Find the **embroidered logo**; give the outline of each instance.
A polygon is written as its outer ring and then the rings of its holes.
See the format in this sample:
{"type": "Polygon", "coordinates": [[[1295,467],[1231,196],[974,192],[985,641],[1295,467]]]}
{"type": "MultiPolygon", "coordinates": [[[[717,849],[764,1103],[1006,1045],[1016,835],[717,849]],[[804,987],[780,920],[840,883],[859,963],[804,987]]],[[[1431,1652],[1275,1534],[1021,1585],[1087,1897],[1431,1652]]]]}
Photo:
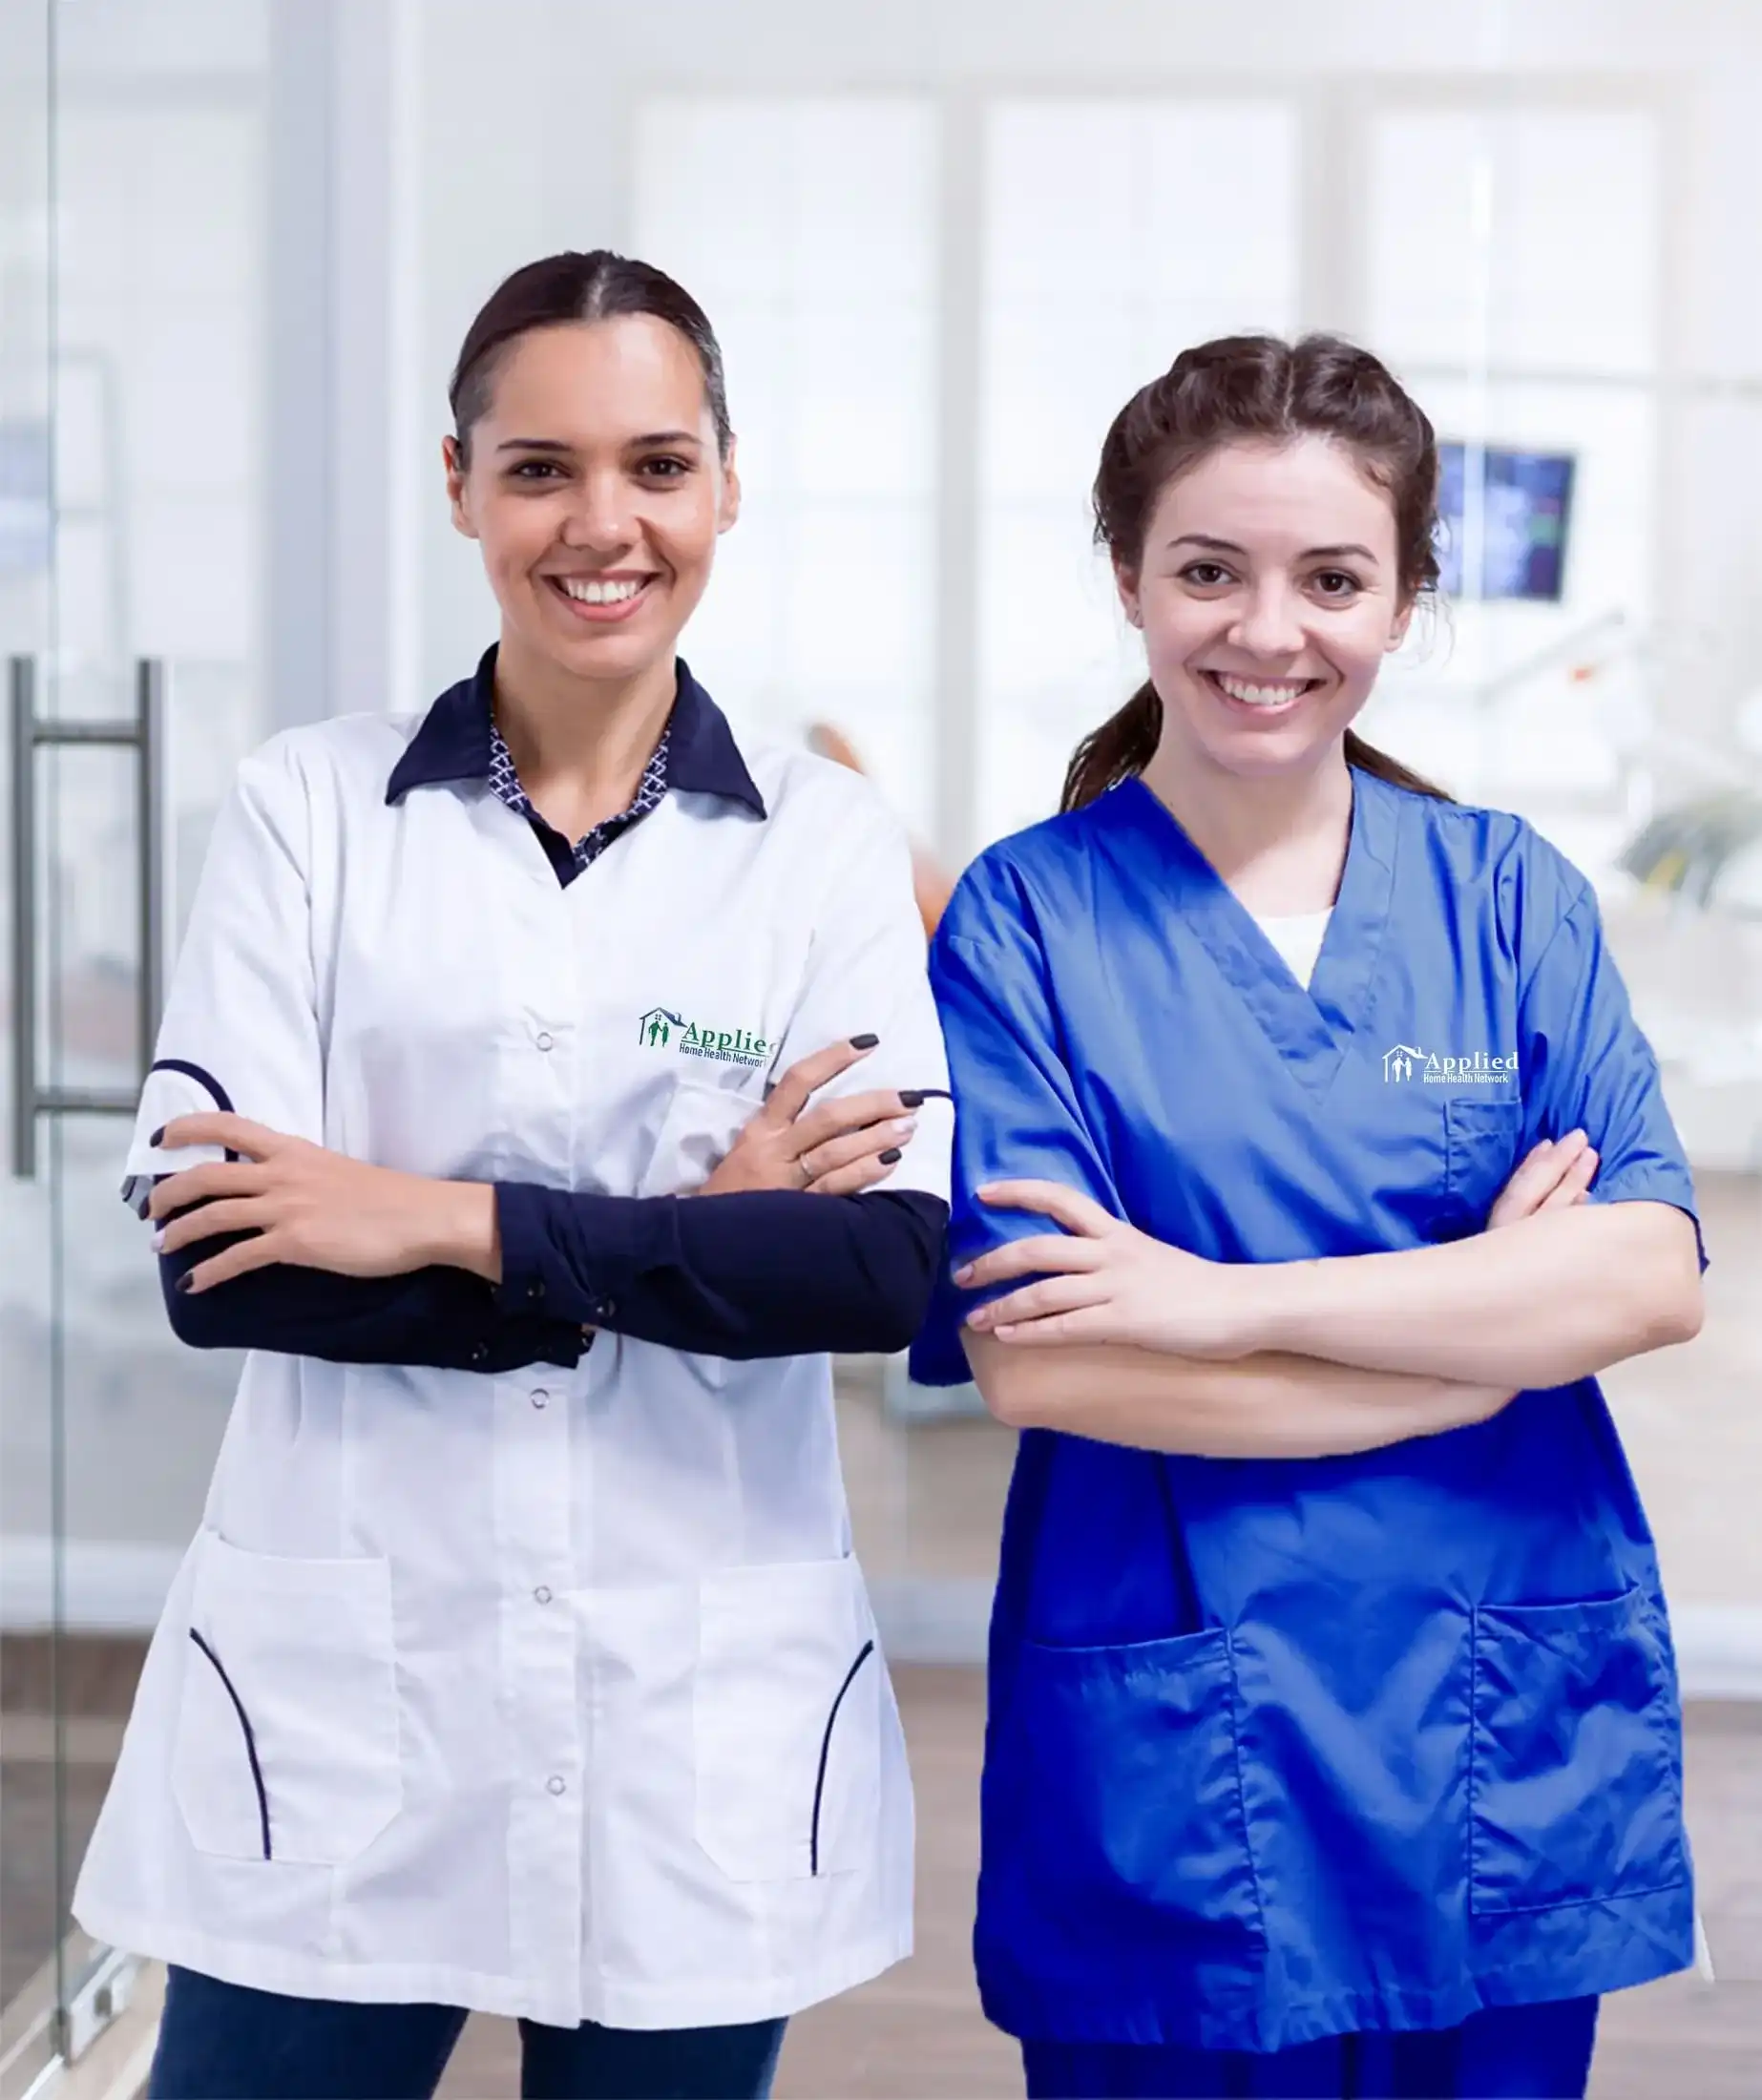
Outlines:
{"type": "Polygon", "coordinates": [[[1437,1085],[1508,1085],[1516,1080],[1520,1064],[1517,1053],[1502,1058],[1481,1051],[1466,1055],[1429,1053],[1415,1044],[1396,1043],[1382,1055],[1384,1082],[1400,1085],[1418,1080],[1421,1083],[1437,1085]]]}
{"type": "Polygon", "coordinates": [[[639,1042],[647,1048],[673,1049],[682,1055],[761,1069],[768,1062],[774,1046],[765,1039],[745,1030],[719,1030],[688,1019],[672,1010],[659,1005],[639,1016],[639,1042]]]}

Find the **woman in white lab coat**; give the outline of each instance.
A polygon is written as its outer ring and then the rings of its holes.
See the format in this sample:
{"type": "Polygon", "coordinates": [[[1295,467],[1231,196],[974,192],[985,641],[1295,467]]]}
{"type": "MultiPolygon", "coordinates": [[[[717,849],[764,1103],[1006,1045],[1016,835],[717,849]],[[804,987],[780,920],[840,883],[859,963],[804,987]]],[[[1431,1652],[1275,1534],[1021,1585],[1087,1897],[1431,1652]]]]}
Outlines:
{"type": "Polygon", "coordinates": [[[552,257],[511,277],[473,324],[458,364],[445,465],[454,523],[477,541],[502,615],[499,644],[423,716],[342,718],[285,733],[247,761],[217,827],[140,1112],[129,1192],[156,1219],[173,1324],[193,1344],[250,1349],[199,1534],[173,1587],[74,1906],[87,1930],[171,1964],[154,2093],[171,2099],[430,2093],[471,2008],[520,2018],[529,2094],[764,2093],[787,2014],[885,1968],[911,1942],[911,1801],[899,1729],[850,1536],[837,1462],[829,1353],[902,1348],[927,1302],[947,1213],[947,1085],[903,835],[860,778],[805,753],[741,744],[675,650],[741,500],[718,347],[701,309],[661,272],[603,252],[552,257]]]}

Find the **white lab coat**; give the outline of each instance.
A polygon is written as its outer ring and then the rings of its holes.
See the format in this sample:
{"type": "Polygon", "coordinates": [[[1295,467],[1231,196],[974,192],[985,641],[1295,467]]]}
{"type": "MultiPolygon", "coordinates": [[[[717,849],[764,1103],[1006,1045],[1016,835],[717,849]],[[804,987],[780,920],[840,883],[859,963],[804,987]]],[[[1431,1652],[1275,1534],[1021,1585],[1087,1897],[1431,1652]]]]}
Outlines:
{"type": "MultiPolygon", "coordinates": [[[[74,1913],[96,1938],[247,1985],[334,2000],[441,2002],[557,2025],[696,2026],[779,2017],[871,1977],[910,1950],[912,1813],[900,1728],[849,1530],[827,1358],[730,1363],[602,1333],[575,1371],[541,1365],[510,1376],[346,1366],[258,1352],[248,1356],[203,1517],[153,1643],[117,1771],[79,1880],[74,1913]]],[[[784,1066],[834,1040],[872,1029],[882,1041],[834,1090],[947,1084],[902,833],[861,779],[796,751],[747,751],[765,819],[713,795],[675,792],[565,889],[527,824],[480,784],[426,786],[388,807],[386,783],[417,721],[362,716],[286,732],[248,761],[218,826],[166,1010],[158,1058],[143,1102],[129,1169],[142,1177],[193,1164],[147,1144],[169,1116],[223,1104],[354,1156],[431,1175],[528,1181],[614,1194],[671,1193],[700,1183],[784,1066]]],[[[933,1102],[890,1186],[946,1195],[951,1115],[933,1102]]]]}

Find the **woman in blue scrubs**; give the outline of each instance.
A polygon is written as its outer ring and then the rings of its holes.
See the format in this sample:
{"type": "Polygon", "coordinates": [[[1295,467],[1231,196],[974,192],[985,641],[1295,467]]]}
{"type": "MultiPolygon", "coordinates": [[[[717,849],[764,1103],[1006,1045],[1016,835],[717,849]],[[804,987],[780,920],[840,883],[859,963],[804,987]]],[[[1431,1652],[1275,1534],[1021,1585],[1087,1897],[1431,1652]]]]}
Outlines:
{"type": "Polygon", "coordinates": [[[1022,2040],[1031,2094],[1562,2095],[1584,2090],[1600,1995],[1685,1966],[1693,1931],[1675,1670],[1652,1543],[1595,1374],[1697,1332],[1701,1292],[1691,1182],[1584,877],[1517,817],[1456,805],[1353,736],[1379,666],[1435,580],[1436,442],[1428,420],[1374,358],[1339,341],[1243,338],[1194,348],[1125,406],[1107,437],[1095,492],[1099,533],[1148,656],[1149,682],[1077,752],[1059,816],[987,850],[965,876],[939,931],[933,966],[958,1102],[953,1281],[917,1347],[919,1376],[975,1376],[995,1414],[1021,1429],[993,1626],[976,1958],[988,2015],[1022,2040]]]}

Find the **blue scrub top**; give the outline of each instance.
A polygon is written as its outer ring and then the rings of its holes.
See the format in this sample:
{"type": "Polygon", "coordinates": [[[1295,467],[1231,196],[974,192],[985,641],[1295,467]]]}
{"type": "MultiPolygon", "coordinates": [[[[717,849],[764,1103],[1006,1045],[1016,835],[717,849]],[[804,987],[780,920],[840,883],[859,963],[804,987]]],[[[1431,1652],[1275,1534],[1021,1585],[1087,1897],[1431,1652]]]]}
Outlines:
{"type": "MultiPolygon", "coordinates": [[[[1481,2007],[1583,1996],[1643,1982],[1689,1963],[1692,1922],[1674,1663],[1651,1538],[1604,1398],[1594,1379],[1520,1396],[1489,1422],[1353,1457],[1269,1461],[1167,1457],[1038,1430],[1020,1438],[994,1610],[976,1958],[987,2014],[1018,2035],[1271,2050],[1336,2032],[1451,2026],[1481,2007]]],[[[1583,1125],[1602,1155],[1594,1198],[1694,1205],[1690,1178],[1584,878],[1518,818],[1418,797],[1358,771],[1343,886],[1308,991],[1154,795],[1137,781],[992,849],[964,876],[938,933],[932,963],[958,1105],[953,1260],[1047,1225],[975,1206],[976,1186],[1017,1176],[1065,1183],[1157,1238],[1222,1262],[1268,1262],[1407,1249],[1474,1234],[1527,1148],[1583,1125]]],[[[914,1354],[920,1379],[963,1378],[957,1322],[971,1302],[946,1287],[914,1354]]]]}

